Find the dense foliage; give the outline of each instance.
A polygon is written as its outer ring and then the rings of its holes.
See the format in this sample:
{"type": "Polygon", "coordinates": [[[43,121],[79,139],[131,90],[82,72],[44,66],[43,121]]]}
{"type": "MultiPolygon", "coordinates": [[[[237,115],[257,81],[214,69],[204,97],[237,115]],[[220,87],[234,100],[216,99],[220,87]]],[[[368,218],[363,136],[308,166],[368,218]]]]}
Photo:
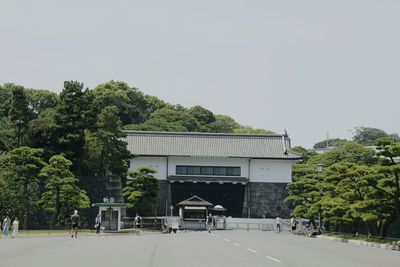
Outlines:
{"type": "MultiPolygon", "coordinates": [[[[33,227],[49,227],[49,221],[54,226],[63,226],[74,209],[85,209],[93,202],[99,201],[95,188],[88,181],[94,182],[99,186],[107,187],[101,178],[112,175],[113,179],[120,179],[125,187],[129,163],[131,156],[125,144],[121,139],[125,136],[123,129],[155,131],[249,133],[270,133],[270,131],[242,126],[229,116],[215,114],[200,106],[186,108],[180,105],[171,105],[156,97],[147,95],[123,82],[111,81],[99,85],[92,89],[85,88],[82,83],[74,81],[66,81],[60,95],[47,90],[28,89],[22,86],[9,83],[0,86],[0,217],[7,215],[12,217],[19,216],[24,228],[33,227]]],[[[145,201],[143,209],[149,211],[151,205],[145,201]]],[[[129,195],[128,202],[133,198],[129,195]]]]}
{"type": "MultiPolygon", "coordinates": [[[[315,219],[322,215],[322,220],[331,230],[340,231],[346,228],[358,232],[360,227],[366,228],[369,234],[375,235],[386,236],[388,227],[400,216],[400,165],[394,160],[400,156],[400,143],[396,137],[388,136],[375,140],[375,149],[368,148],[353,142],[345,142],[336,149],[323,154],[318,154],[310,152],[305,153],[305,158],[302,163],[294,165],[293,172],[293,182],[287,186],[289,195],[286,200],[293,203],[295,207],[292,213],[296,216],[315,219]],[[317,172],[318,163],[325,166],[323,172],[317,172]]],[[[299,152],[302,148],[294,148],[299,152]]],[[[307,152],[304,148],[302,152],[307,152]]]]}
{"type": "Polygon", "coordinates": [[[127,186],[123,190],[128,203],[128,207],[133,208],[137,214],[148,214],[155,215],[156,205],[159,190],[158,181],[154,176],[156,170],[149,166],[143,166],[129,172],[130,177],[133,177],[127,182],[127,186]]]}

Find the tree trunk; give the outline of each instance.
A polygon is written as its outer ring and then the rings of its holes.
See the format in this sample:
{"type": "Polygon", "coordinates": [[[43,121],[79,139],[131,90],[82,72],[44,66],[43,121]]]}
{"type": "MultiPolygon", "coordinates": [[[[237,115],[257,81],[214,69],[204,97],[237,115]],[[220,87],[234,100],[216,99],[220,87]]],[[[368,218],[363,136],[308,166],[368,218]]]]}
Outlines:
{"type": "Polygon", "coordinates": [[[24,194],[24,210],[25,208],[24,217],[24,228],[25,230],[29,229],[29,217],[30,205],[29,201],[28,186],[29,182],[27,178],[26,179],[25,177],[23,190],[24,194]]]}
{"type": "Polygon", "coordinates": [[[393,214],[391,216],[383,220],[382,221],[379,233],[380,238],[381,237],[386,237],[387,235],[387,231],[389,226],[395,221],[397,215],[393,214]]]}
{"type": "Polygon", "coordinates": [[[366,223],[365,221],[367,228],[369,237],[370,236],[376,236],[378,232],[377,222],[375,221],[371,222],[373,221],[367,221],[366,223]]]}
{"type": "Polygon", "coordinates": [[[58,187],[56,190],[56,207],[55,212],[53,216],[53,225],[57,225],[58,227],[59,221],[58,222],[60,211],[61,206],[60,199],[60,191],[58,187]]]}

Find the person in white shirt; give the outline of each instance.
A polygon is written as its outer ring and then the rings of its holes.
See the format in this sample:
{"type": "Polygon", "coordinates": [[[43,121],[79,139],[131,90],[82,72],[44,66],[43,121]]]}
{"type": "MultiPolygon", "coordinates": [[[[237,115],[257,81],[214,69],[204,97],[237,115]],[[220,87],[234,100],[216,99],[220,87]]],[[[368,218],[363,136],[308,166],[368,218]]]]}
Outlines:
{"type": "Polygon", "coordinates": [[[16,238],[18,234],[19,227],[19,223],[18,218],[15,218],[12,224],[12,228],[13,230],[12,234],[12,238],[16,238]]]}
{"type": "Polygon", "coordinates": [[[281,230],[282,220],[279,215],[276,217],[276,233],[277,233],[279,234],[281,230]]]}

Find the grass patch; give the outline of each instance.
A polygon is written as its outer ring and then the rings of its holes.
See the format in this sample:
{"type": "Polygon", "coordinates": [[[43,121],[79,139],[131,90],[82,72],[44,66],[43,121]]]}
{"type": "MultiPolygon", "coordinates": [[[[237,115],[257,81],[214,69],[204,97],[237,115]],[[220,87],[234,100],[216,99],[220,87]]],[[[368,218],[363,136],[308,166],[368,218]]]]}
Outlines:
{"type": "Polygon", "coordinates": [[[392,242],[397,240],[399,239],[391,238],[387,238],[375,237],[377,236],[370,237],[362,235],[359,235],[357,236],[353,234],[339,233],[326,232],[321,235],[327,236],[331,236],[340,238],[356,240],[360,240],[368,242],[378,243],[385,244],[392,244],[392,242]]]}

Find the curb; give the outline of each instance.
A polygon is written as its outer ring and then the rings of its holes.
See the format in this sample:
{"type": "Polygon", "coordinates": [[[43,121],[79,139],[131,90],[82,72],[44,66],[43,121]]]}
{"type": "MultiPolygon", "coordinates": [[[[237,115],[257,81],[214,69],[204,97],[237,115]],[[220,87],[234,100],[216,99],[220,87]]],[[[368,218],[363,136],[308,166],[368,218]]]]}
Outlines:
{"type": "Polygon", "coordinates": [[[393,245],[389,244],[385,244],[370,242],[365,241],[361,240],[348,239],[335,237],[319,235],[317,236],[316,237],[320,239],[324,239],[338,242],[354,244],[362,246],[384,249],[389,250],[396,250],[394,249],[393,249],[393,245]]]}

